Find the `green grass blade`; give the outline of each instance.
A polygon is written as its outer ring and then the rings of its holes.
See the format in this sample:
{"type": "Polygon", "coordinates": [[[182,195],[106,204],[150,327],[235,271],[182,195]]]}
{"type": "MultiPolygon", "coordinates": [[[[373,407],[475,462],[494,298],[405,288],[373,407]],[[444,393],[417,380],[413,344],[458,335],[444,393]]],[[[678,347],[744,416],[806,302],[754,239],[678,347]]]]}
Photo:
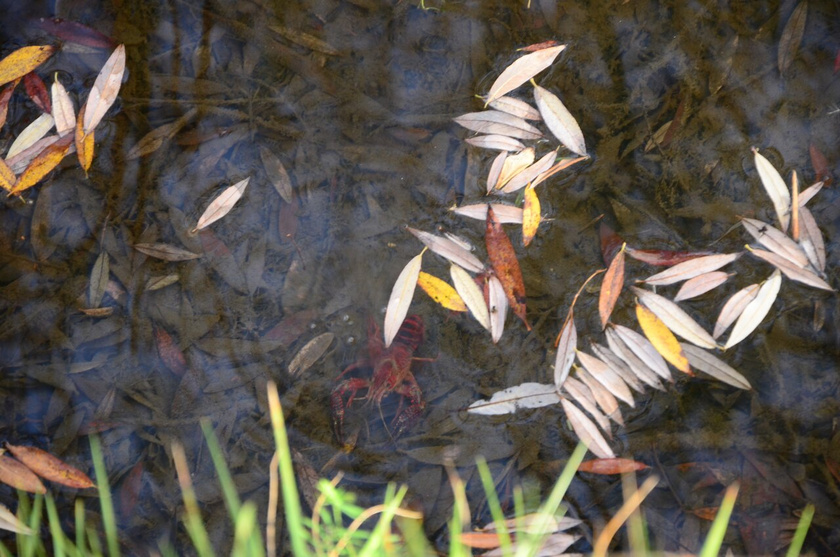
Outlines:
{"type": "Polygon", "coordinates": [[[77,550],[82,554],[86,554],[85,533],[85,515],[84,500],[76,498],[74,505],[75,533],[77,550]]]}
{"type": "Polygon", "coordinates": [[[251,557],[264,557],[265,553],[258,537],[259,531],[257,523],[257,509],[255,504],[250,501],[246,501],[241,507],[236,517],[235,522],[233,550],[232,555],[247,555],[251,557]]]}
{"type": "MultiPolygon", "coordinates": [[[[29,517],[28,525],[35,535],[29,536],[24,536],[24,550],[21,554],[25,557],[31,557],[40,548],[42,551],[38,553],[43,554],[43,547],[40,541],[39,534],[42,517],[43,495],[36,493],[29,517]]],[[[29,495],[19,491],[19,499],[25,499],[28,501],[29,495]]]]}
{"type": "Polygon", "coordinates": [[[381,514],[378,522],[358,556],[361,557],[373,557],[379,554],[378,551],[385,546],[384,539],[390,535],[390,528],[397,510],[407,492],[407,486],[402,486],[395,496],[393,490],[393,485],[389,485],[385,499],[384,508],[381,514]]]}
{"type": "Polygon", "coordinates": [[[720,506],[698,557],[715,557],[719,554],[738,493],[739,487],[738,481],[727,488],[720,506]]]}
{"type": "Polygon", "coordinates": [[[240,509],[241,503],[237,491],[220,446],[214,432],[212,425],[208,419],[205,418],[200,421],[203,433],[206,440],[214,467],[219,477],[219,481],[222,488],[225,503],[231,517],[234,521],[240,509]]]}
{"type": "Polygon", "coordinates": [[[46,494],[46,506],[49,523],[49,527],[53,544],[53,552],[54,557],[64,557],[65,553],[65,536],[61,528],[60,522],[57,510],[53,499],[49,493],[46,494]]]}
{"type": "Polygon", "coordinates": [[[98,436],[93,435],[89,437],[96,478],[97,488],[99,493],[102,518],[109,553],[111,557],[119,557],[120,553],[119,546],[119,542],[114,509],[102,452],[100,442],[98,436]]]}
{"type": "Polygon", "coordinates": [[[792,541],[787,553],[787,557],[794,557],[800,554],[804,542],[815,512],[815,506],[809,503],[803,511],[792,541]]]}
{"type": "Polygon", "coordinates": [[[172,442],[171,451],[185,507],[185,514],[184,521],[187,532],[199,557],[211,557],[215,555],[203,522],[193,487],[183,447],[179,442],[172,442]]]}
{"type": "Polygon", "coordinates": [[[511,538],[505,523],[505,518],[498,497],[493,479],[484,457],[479,456],[476,460],[478,470],[487,499],[488,506],[495,524],[501,547],[503,554],[508,555],[512,552],[511,538]]]}

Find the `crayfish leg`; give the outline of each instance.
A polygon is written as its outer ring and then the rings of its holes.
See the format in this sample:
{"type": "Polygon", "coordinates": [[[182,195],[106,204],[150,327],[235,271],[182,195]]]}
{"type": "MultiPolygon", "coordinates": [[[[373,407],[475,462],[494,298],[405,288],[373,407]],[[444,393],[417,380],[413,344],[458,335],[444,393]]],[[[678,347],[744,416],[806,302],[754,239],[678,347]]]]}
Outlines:
{"type": "Polygon", "coordinates": [[[333,428],[337,439],[342,445],[344,442],[343,427],[345,410],[351,406],[359,390],[365,388],[369,388],[370,384],[368,380],[360,378],[351,378],[340,383],[333,389],[330,399],[332,414],[333,428]],[[349,391],[350,395],[345,403],[344,397],[349,391]]]}

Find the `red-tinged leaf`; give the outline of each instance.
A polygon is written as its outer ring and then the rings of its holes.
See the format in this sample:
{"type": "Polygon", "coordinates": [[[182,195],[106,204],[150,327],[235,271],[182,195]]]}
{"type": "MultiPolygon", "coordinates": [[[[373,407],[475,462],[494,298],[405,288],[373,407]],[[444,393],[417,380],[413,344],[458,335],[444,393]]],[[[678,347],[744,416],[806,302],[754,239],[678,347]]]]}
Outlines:
{"type": "Polygon", "coordinates": [[[714,252],[708,251],[687,252],[683,251],[659,250],[641,250],[628,247],[626,250],[630,256],[639,261],[656,266],[671,266],[693,259],[714,254],[714,252]]]}
{"type": "Polygon", "coordinates": [[[28,468],[20,462],[6,455],[0,455],[0,482],[4,483],[14,488],[33,493],[46,493],[46,489],[38,477],[28,468]]]}
{"type": "Polygon", "coordinates": [[[6,444],[6,448],[20,461],[31,470],[44,479],[70,487],[80,489],[95,487],[95,485],[88,476],[76,468],[65,463],[60,459],[41,449],[35,447],[17,446],[6,444]]]}
{"type": "Polygon", "coordinates": [[[497,277],[503,285],[511,310],[525,323],[527,330],[532,329],[527,321],[526,308],[526,297],[524,283],[518,261],[510,239],[504,231],[501,224],[496,218],[492,207],[488,207],[485,239],[489,259],[497,277]]]}
{"type": "Polygon", "coordinates": [[[599,297],[599,313],[603,329],[605,328],[624,285],[624,262],[625,264],[624,246],[623,245],[618,254],[614,256],[604,276],[599,297]]]}
{"type": "Polygon", "coordinates": [[[38,67],[52,55],[55,49],[53,46],[47,45],[42,46],[33,46],[23,47],[11,53],[0,61],[0,85],[14,81],[22,77],[38,67]]]}
{"type": "Polygon", "coordinates": [[[124,518],[132,516],[136,507],[142,487],[143,465],[142,461],[138,461],[127,474],[120,487],[119,496],[121,516],[124,518]]]}
{"type": "Polygon", "coordinates": [[[109,37],[89,27],[79,23],[58,18],[42,18],[33,22],[34,25],[46,32],[65,41],[95,48],[111,49],[116,46],[116,42],[109,37]]]}
{"type": "Polygon", "coordinates": [[[624,241],[610,226],[601,221],[599,228],[600,246],[602,257],[606,265],[609,266],[615,256],[622,248],[624,241]]]}
{"type": "Polygon", "coordinates": [[[0,92],[0,128],[2,128],[5,124],[8,112],[8,105],[15,88],[19,82],[19,78],[3,88],[2,92],[0,92]]]}
{"type": "Polygon", "coordinates": [[[175,375],[181,377],[187,371],[188,366],[184,355],[171,336],[166,330],[158,326],[153,326],[156,346],[161,359],[166,367],[175,375]]]}
{"type": "Polygon", "coordinates": [[[10,194],[19,194],[23,191],[35,185],[58,165],[68,152],[72,142],[72,136],[68,135],[54,143],[45,149],[31,162],[20,176],[10,194]]]}
{"type": "Polygon", "coordinates": [[[43,112],[48,114],[52,112],[51,106],[50,97],[45,84],[39,75],[32,71],[24,76],[23,80],[26,92],[30,98],[43,112]]]}
{"type": "Polygon", "coordinates": [[[704,520],[713,521],[717,514],[720,507],[702,507],[704,508],[692,509],[685,509],[690,513],[704,520]]]}
{"type": "Polygon", "coordinates": [[[629,459],[621,458],[608,458],[604,459],[595,459],[582,462],[578,468],[578,471],[602,475],[614,475],[640,471],[648,468],[647,464],[629,459]]]}
{"type": "Polygon", "coordinates": [[[830,186],[833,178],[829,169],[828,161],[823,153],[812,143],[809,147],[809,151],[812,164],[816,177],[817,182],[822,181],[826,186],[830,186]]]}
{"type": "Polygon", "coordinates": [[[538,43],[532,44],[521,48],[517,50],[527,52],[535,52],[537,51],[555,47],[560,45],[559,41],[553,40],[549,40],[538,43]]]}

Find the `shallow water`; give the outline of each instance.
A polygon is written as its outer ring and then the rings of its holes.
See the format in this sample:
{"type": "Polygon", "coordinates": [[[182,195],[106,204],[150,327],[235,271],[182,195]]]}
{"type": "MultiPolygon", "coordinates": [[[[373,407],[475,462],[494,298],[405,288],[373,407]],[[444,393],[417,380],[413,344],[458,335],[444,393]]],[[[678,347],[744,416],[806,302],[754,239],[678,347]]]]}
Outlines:
{"type": "MultiPolygon", "coordinates": [[[[357,0],[290,3],[169,1],[165,2],[62,2],[56,15],[33,5],[19,20],[54,15],[82,22],[127,44],[128,72],[116,107],[97,131],[97,152],[89,178],[70,161],[2,212],[0,365],[5,439],[41,446],[85,469],[89,466],[87,433],[100,431],[124,529],[138,551],[164,540],[180,545],[187,539],[175,517],[181,503],[169,452],[172,441],[184,443],[210,531],[225,548],[232,535],[197,419],[210,417],[242,494],[265,508],[272,446],[263,386],[268,378],[278,382],[298,462],[329,476],[343,469],[346,485],[372,504],[389,481],[408,483],[412,505],[425,511],[427,534],[443,547],[452,500],[442,463],[452,458],[468,485],[476,525],[489,518],[472,463],[478,454],[488,459],[506,508],[515,484],[535,493],[549,488],[576,442],[559,408],[550,407],[502,417],[469,416],[462,410],[475,400],[525,381],[551,382],[554,341],[574,294],[589,274],[603,266],[594,219],[601,214],[634,248],[741,250],[748,236],[734,226],[742,214],[772,221],[772,209],[755,172],[750,146],[758,146],[787,179],[794,169],[806,185],[815,179],[808,146],[817,146],[837,174],[840,88],[834,70],[840,12],[835,2],[809,2],[806,31],[798,54],[782,76],[777,66],[779,39],[796,2],[531,2],[426,2],[440,9],[421,10],[413,3],[357,0]],[[435,361],[414,366],[427,406],[420,424],[393,444],[376,409],[358,405],[348,418],[348,431],[360,431],[355,451],[343,456],[330,428],[329,395],[339,371],[365,353],[368,318],[379,321],[397,274],[423,248],[402,226],[456,232],[483,250],[484,225],[448,213],[454,203],[479,201],[493,154],[468,148],[453,116],[481,109],[480,95],[524,45],[553,38],[570,46],[537,82],[557,93],[580,123],[592,159],[558,175],[539,191],[546,221],[531,246],[522,250],[517,227],[508,227],[524,273],[532,333],[513,318],[498,345],[469,317],[447,313],[419,291],[411,310],[426,321],[427,339],[417,354],[435,361]],[[233,212],[196,237],[188,232],[220,187],[250,176],[250,187],[233,212]],[[83,316],[91,270],[101,252],[109,254],[111,286],[102,303],[114,312],[103,319],[83,316]],[[337,335],[331,350],[299,376],[290,377],[286,367],[301,347],[323,331],[337,335]],[[128,161],[126,154],[149,131],[176,120],[196,108],[181,130],[148,156],[128,161]],[[284,202],[266,178],[259,148],[273,151],[292,175],[294,203],[284,202]],[[178,264],[151,259],[131,249],[135,243],[165,242],[204,255],[178,264]],[[278,25],[313,35],[339,52],[326,55],[298,45],[271,28],[278,25]],[[188,362],[180,376],[159,352],[162,330],[172,337],[188,362]],[[682,110],[682,124],[664,146],[644,149],[652,134],[682,110]],[[177,283],[150,292],[148,280],[177,274],[177,283]]],[[[644,504],[654,549],[696,552],[708,528],[698,509],[718,505],[723,484],[742,481],[741,501],[726,541],[736,552],[767,553],[777,549],[779,532],[808,501],[818,506],[809,546],[825,555],[838,545],[835,417],[838,413],[838,309],[836,296],[788,282],[759,331],[723,357],[755,386],[740,393],[717,382],[681,377],[664,392],[640,396],[611,443],[617,453],[644,462],[665,479],[644,504]]],[[[580,552],[621,504],[621,482],[582,474],[569,491],[570,513],[585,520],[580,552]]],[[[57,70],[72,96],[82,100],[108,53],[63,51],[38,72],[45,78],[57,70]]],[[[771,268],[745,255],[727,286],[686,305],[708,328],[726,296],[766,277],[771,268]]],[[[828,281],[837,285],[837,190],[826,189],[810,205],[826,239],[828,281]]],[[[601,341],[596,292],[583,295],[574,310],[582,345],[601,341]]],[[[32,25],[11,25],[5,20],[3,51],[51,39],[32,25]]],[[[19,92],[2,136],[8,143],[37,113],[19,92]]],[[[612,320],[634,327],[632,298],[626,293],[612,320]]],[[[448,264],[426,253],[423,269],[446,278],[448,264]]],[[[651,269],[634,262],[627,273],[642,279],[651,269]]]]}

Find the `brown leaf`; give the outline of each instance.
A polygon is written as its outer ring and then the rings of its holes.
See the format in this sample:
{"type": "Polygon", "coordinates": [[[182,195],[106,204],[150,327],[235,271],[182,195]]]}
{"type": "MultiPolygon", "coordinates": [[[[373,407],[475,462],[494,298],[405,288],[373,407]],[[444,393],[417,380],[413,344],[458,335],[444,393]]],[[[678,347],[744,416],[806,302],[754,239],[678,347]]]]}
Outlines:
{"type": "Polygon", "coordinates": [[[66,41],[95,48],[110,49],[116,46],[115,41],[109,37],[89,27],[79,23],[58,18],[42,18],[33,22],[35,26],[54,36],[66,41]]]}
{"type": "Polygon", "coordinates": [[[184,355],[171,336],[166,330],[158,326],[153,326],[156,346],[161,359],[166,367],[175,375],[181,377],[187,371],[188,366],[184,355]]]}
{"type": "Polygon", "coordinates": [[[129,517],[133,514],[139,499],[139,495],[142,488],[143,466],[143,461],[139,460],[130,470],[123,480],[119,490],[120,514],[124,519],[129,517]]]}
{"type": "Polygon", "coordinates": [[[200,258],[201,255],[189,251],[169,244],[157,243],[139,243],[132,246],[138,251],[148,256],[167,261],[185,261],[200,258]]]}
{"type": "Polygon", "coordinates": [[[288,173],[282,163],[277,156],[266,147],[261,146],[259,150],[261,160],[263,164],[267,177],[283,200],[290,205],[293,201],[292,183],[288,173]]]}
{"type": "Polygon", "coordinates": [[[194,108],[183,115],[174,121],[160,126],[152,130],[142,137],[131,149],[126,156],[126,160],[131,160],[142,157],[155,152],[163,146],[166,142],[170,140],[182,129],[193,120],[198,113],[198,109],[194,108]]]}
{"type": "Polygon", "coordinates": [[[38,477],[28,468],[20,462],[6,455],[0,455],[0,482],[4,483],[14,488],[33,493],[46,493],[46,489],[38,477]]]}
{"type": "Polygon", "coordinates": [[[809,147],[809,151],[813,169],[816,175],[816,181],[823,181],[827,187],[831,184],[833,178],[830,172],[828,162],[824,154],[812,143],[809,147]]]}
{"type": "Polygon", "coordinates": [[[27,94],[33,102],[39,108],[45,113],[50,114],[52,111],[49,93],[47,91],[46,86],[40,76],[33,72],[29,72],[23,78],[25,90],[27,94]]]}
{"type": "Polygon", "coordinates": [[[601,320],[602,328],[605,328],[621,292],[623,287],[624,282],[625,244],[621,248],[617,255],[614,256],[605,274],[603,279],[599,297],[599,313],[601,320]]]}
{"type": "Polygon", "coordinates": [[[24,76],[39,66],[53,54],[55,47],[48,45],[42,46],[30,46],[21,48],[13,52],[0,61],[0,85],[6,84],[24,76]]]}
{"type": "Polygon", "coordinates": [[[510,240],[504,231],[501,224],[496,218],[492,207],[488,207],[485,241],[489,259],[497,277],[502,283],[512,311],[525,323],[527,330],[532,329],[527,321],[526,308],[526,298],[525,289],[520,267],[510,240]]]}
{"type": "Polygon", "coordinates": [[[38,475],[47,480],[73,488],[82,489],[96,486],[86,474],[76,468],[69,465],[47,452],[35,447],[21,446],[15,446],[7,443],[6,448],[20,461],[27,467],[38,475]]]}
{"type": "Polygon", "coordinates": [[[599,227],[600,251],[605,264],[609,266],[616,255],[620,250],[624,249],[625,241],[608,225],[601,220],[599,227]]]}
{"type": "Polygon", "coordinates": [[[696,258],[710,255],[714,255],[714,252],[708,251],[689,252],[683,251],[659,250],[641,250],[629,247],[627,249],[627,254],[639,261],[656,266],[671,266],[696,258]]]}
{"type": "Polygon", "coordinates": [[[72,136],[67,135],[54,143],[45,149],[36,157],[32,161],[20,176],[10,194],[19,194],[23,191],[35,185],[58,165],[68,152],[72,142],[72,136]]]}
{"type": "Polygon", "coordinates": [[[784,28],[779,42],[778,53],[778,66],[780,74],[784,74],[790,66],[797,53],[804,34],[808,4],[807,0],[803,0],[796,7],[791,14],[784,28]]]}
{"type": "Polygon", "coordinates": [[[5,124],[8,111],[8,105],[15,88],[19,82],[19,78],[5,87],[0,94],[0,128],[2,128],[5,124]]]}
{"type": "Polygon", "coordinates": [[[578,471],[602,475],[614,475],[640,471],[648,468],[647,464],[629,459],[621,458],[602,458],[582,462],[578,468],[578,471]]]}

